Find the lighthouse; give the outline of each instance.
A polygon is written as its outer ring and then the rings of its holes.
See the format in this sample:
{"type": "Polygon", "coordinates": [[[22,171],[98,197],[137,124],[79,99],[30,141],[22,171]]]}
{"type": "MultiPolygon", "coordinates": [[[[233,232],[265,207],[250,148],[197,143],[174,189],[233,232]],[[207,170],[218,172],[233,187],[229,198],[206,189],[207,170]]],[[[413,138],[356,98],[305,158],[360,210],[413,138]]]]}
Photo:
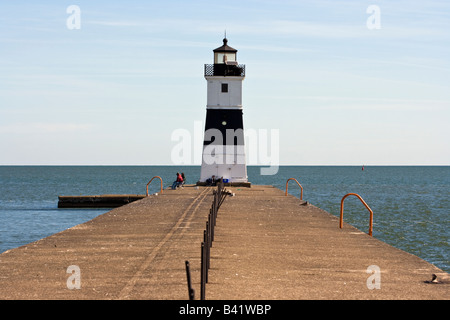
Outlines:
{"type": "Polygon", "coordinates": [[[243,123],[242,84],[245,77],[245,65],[237,63],[237,50],[229,46],[226,36],[223,40],[223,45],[213,50],[214,64],[204,64],[204,76],[207,82],[207,96],[206,117],[201,172],[199,183],[203,183],[214,176],[216,179],[223,178],[225,183],[233,185],[247,184],[248,182],[245,153],[243,123]]]}

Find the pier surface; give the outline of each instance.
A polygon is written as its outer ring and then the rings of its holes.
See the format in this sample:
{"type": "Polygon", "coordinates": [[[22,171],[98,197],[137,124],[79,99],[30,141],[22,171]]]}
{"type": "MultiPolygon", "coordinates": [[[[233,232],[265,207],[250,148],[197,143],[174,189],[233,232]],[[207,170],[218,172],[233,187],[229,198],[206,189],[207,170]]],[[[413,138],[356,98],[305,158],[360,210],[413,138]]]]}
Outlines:
{"type": "MultiPolygon", "coordinates": [[[[449,299],[448,274],[419,258],[376,239],[376,227],[373,238],[347,224],[340,230],[338,218],[312,205],[306,204],[292,195],[285,196],[282,190],[269,186],[252,186],[251,188],[227,187],[234,195],[226,198],[219,210],[211,254],[211,265],[206,286],[206,299],[264,299],[268,300],[293,299],[449,299]],[[436,274],[440,283],[428,283],[432,278],[432,274],[436,274]],[[372,274],[373,266],[379,267],[379,273],[372,274]],[[379,288],[369,289],[378,282],[379,288]]],[[[183,189],[168,190],[114,209],[92,220],[46,238],[0,254],[0,299],[188,299],[185,264],[189,260],[193,287],[196,300],[200,295],[200,260],[203,232],[212,201],[214,187],[201,187],[187,186],[183,189]],[[80,272],[71,274],[75,265],[80,272]],[[79,289],[74,288],[78,281],[79,289]]]]}

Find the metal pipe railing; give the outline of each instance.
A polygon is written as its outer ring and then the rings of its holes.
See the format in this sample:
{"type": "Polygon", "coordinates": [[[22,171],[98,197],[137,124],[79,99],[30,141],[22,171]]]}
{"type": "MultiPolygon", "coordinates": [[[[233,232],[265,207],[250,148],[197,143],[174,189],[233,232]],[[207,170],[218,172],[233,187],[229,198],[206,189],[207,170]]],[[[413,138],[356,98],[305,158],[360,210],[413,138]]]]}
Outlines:
{"type": "Polygon", "coordinates": [[[357,197],[369,211],[370,212],[369,231],[368,233],[371,237],[372,235],[373,223],[373,212],[372,210],[362,198],[362,197],[355,193],[348,193],[343,197],[341,201],[340,212],[340,222],[339,227],[342,228],[343,228],[343,218],[344,202],[345,198],[349,197],[347,196],[353,195],[357,197]]]}
{"type": "Polygon", "coordinates": [[[163,193],[163,182],[161,177],[159,176],[155,176],[147,183],[146,190],[146,196],[149,196],[149,192],[148,191],[149,185],[153,180],[154,179],[156,178],[160,179],[160,193],[163,193]]]}
{"type": "Polygon", "coordinates": [[[194,300],[195,294],[195,292],[193,288],[192,287],[191,279],[190,266],[189,261],[186,260],[185,263],[186,272],[187,278],[188,292],[189,296],[189,300],[194,300]]]}
{"type": "Polygon", "coordinates": [[[285,196],[289,195],[288,194],[288,184],[290,180],[294,180],[297,183],[301,190],[300,200],[302,200],[303,194],[303,188],[298,181],[294,178],[289,178],[286,183],[286,187],[285,196]]]}
{"type": "Polygon", "coordinates": [[[222,179],[217,182],[217,190],[213,190],[213,200],[208,218],[206,222],[206,227],[204,231],[204,238],[201,244],[201,282],[200,299],[205,300],[206,283],[208,283],[208,271],[210,268],[210,254],[212,243],[214,240],[214,229],[215,229],[218,211],[228,193],[225,191],[222,179]]]}

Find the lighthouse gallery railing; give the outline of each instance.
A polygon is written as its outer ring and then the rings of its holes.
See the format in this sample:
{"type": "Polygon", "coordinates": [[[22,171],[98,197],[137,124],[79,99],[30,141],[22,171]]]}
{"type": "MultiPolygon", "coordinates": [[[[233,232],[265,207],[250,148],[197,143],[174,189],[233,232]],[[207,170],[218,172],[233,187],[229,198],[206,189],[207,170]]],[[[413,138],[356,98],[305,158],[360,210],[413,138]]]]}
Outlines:
{"type": "Polygon", "coordinates": [[[236,65],[218,64],[205,64],[204,71],[204,75],[207,76],[234,76],[245,77],[245,65],[241,64],[236,65]]]}

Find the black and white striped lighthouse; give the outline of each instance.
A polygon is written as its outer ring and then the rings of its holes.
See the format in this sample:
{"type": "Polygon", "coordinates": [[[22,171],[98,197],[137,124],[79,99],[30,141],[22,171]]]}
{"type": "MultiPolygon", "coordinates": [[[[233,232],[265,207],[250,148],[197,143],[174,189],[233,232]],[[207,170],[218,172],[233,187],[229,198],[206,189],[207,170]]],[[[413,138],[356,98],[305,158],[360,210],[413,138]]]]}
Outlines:
{"type": "Polygon", "coordinates": [[[245,77],[245,66],[237,63],[237,50],[228,45],[228,40],[224,37],[223,45],[213,50],[214,54],[214,64],[205,64],[205,71],[204,75],[207,82],[207,106],[200,182],[204,182],[213,177],[217,178],[223,178],[224,182],[235,183],[248,182],[245,153],[243,123],[242,92],[242,84],[245,77]]]}

